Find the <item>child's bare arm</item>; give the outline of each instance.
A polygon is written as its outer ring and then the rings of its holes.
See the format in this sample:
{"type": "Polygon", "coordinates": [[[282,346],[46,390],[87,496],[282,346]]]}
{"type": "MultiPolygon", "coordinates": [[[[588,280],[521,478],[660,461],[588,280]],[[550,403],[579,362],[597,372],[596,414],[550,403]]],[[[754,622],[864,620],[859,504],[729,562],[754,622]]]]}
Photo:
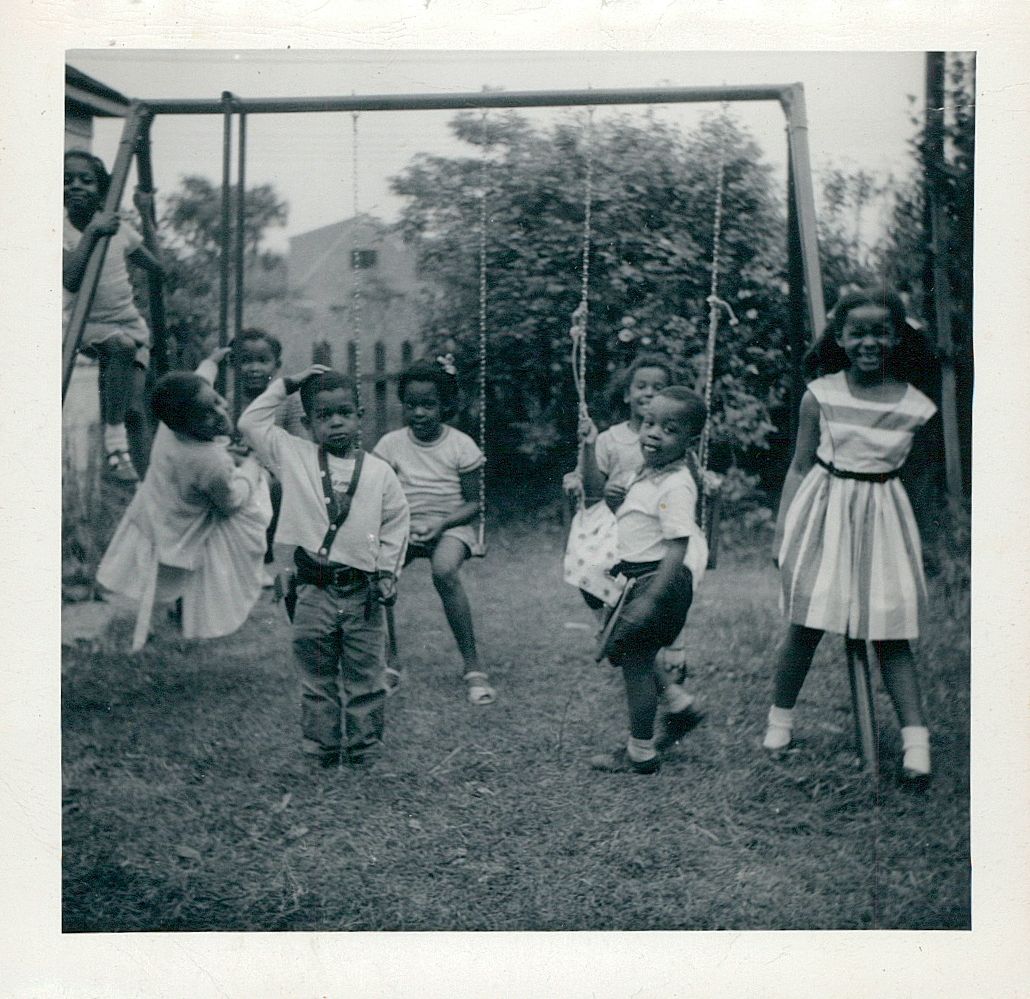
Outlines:
{"type": "Polygon", "coordinates": [[[133,264],[140,267],[149,272],[161,277],[164,275],[164,266],[145,246],[139,246],[127,255],[127,259],[133,264]]]}
{"type": "Polygon", "coordinates": [[[119,229],[119,221],[116,213],[97,212],[85,228],[75,248],[63,251],[62,282],[64,288],[71,292],[78,292],[92,251],[97,241],[103,236],[112,236],[119,229]]]}
{"type": "Polygon", "coordinates": [[[793,456],[782,490],[777,519],[773,547],[773,559],[777,558],[782,541],[786,514],[802,481],[814,464],[819,440],[819,403],[810,392],[806,392],[800,405],[797,437],[793,456]]]}
{"type": "Polygon", "coordinates": [[[592,420],[587,417],[580,420],[578,428],[578,435],[581,446],[581,455],[579,471],[582,477],[584,492],[588,501],[593,502],[602,496],[605,488],[606,478],[598,467],[596,453],[597,429],[592,420]]]}

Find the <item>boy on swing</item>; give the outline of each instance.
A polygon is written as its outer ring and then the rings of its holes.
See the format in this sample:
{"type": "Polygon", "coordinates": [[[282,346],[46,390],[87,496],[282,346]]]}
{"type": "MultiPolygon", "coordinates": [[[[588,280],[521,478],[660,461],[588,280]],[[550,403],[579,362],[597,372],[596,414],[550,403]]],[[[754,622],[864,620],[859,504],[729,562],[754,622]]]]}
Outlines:
{"type": "Polygon", "coordinates": [[[697,720],[689,701],[680,709],[674,704],[664,720],[664,732],[655,744],[654,725],[664,685],[662,672],[654,667],[658,651],[675,640],[682,627],[708,558],[707,542],[695,519],[699,487],[689,460],[706,419],[704,400],[683,386],[672,386],[656,393],[643,417],[639,437],[644,467],[634,476],[616,513],[619,561],[610,572],[626,576],[629,582],[604,631],[598,657],[605,658],[623,673],[629,717],[629,737],[625,747],[612,754],[593,757],[591,768],[610,773],[656,774],[661,767],[661,751],[673,745],[697,720]]]}
{"type": "Polygon", "coordinates": [[[301,685],[302,751],[322,768],[336,768],[342,759],[351,766],[363,765],[382,742],[386,691],[384,606],[395,599],[397,567],[401,565],[409,529],[409,507],[394,471],[382,460],[354,448],[361,419],[355,380],[317,363],[295,375],[275,379],[250,405],[237,421],[239,430],[260,459],[282,483],[283,497],[275,541],[295,546],[297,594],[292,616],[294,629],[293,650],[301,685]],[[299,438],[276,425],[276,414],[289,394],[299,390],[310,440],[299,438]]]}

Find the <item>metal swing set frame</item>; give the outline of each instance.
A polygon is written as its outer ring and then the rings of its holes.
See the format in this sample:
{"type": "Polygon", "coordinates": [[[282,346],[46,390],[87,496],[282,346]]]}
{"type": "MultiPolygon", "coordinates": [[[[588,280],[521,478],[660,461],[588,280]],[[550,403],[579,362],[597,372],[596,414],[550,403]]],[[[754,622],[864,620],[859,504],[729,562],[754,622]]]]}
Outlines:
{"type": "MultiPolygon", "coordinates": [[[[138,188],[147,194],[154,191],[149,132],[158,115],[221,115],[223,119],[219,343],[224,348],[242,327],[243,301],[246,126],[248,114],[341,113],[447,110],[483,111],[494,108],[575,107],[693,103],[776,102],[782,107],[786,123],[788,173],[787,226],[788,325],[791,362],[791,441],[796,435],[797,412],[805,387],[801,362],[808,342],[822,335],[826,316],[819,259],[814,196],[808,141],[808,126],[803,83],[773,85],[566,90],[277,98],[241,98],[224,91],[219,99],[152,99],[131,101],[112,170],[104,211],[118,211],[134,158],[137,164],[138,188]],[[233,123],[237,121],[236,240],[231,240],[233,123]],[[230,336],[231,270],[235,270],[235,295],[230,336]]],[[[99,238],[90,257],[62,342],[62,403],[66,393],[110,237],[99,238]]],[[[857,742],[866,765],[874,774],[877,766],[876,735],[870,679],[866,661],[848,642],[848,671],[853,700],[857,742]]],[[[152,276],[149,283],[150,321],[153,339],[152,362],[155,376],[169,369],[160,278],[152,276]]]]}

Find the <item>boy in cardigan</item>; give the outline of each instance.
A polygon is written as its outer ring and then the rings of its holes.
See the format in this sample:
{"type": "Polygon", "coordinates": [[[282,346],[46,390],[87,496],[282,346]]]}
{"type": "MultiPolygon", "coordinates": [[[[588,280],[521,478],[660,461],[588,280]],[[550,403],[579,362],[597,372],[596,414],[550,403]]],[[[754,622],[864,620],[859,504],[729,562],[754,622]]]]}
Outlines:
{"type": "Polygon", "coordinates": [[[343,757],[350,765],[361,765],[381,743],[384,726],[385,679],[384,604],[395,599],[397,569],[402,563],[409,527],[408,505],[395,474],[383,460],[353,449],[361,419],[354,380],[322,365],[313,365],[296,375],[275,379],[239,418],[238,428],[257,455],[283,485],[283,498],[275,542],[294,546],[298,589],[294,618],[293,650],[301,682],[302,751],[324,768],[335,768],[343,757]],[[311,441],[296,437],[276,425],[276,415],[289,394],[299,390],[311,441]]]}
{"type": "Polygon", "coordinates": [[[671,386],[654,395],[643,417],[639,436],[644,468],[634,477],[616,514],[619,562],[610,572],[628,577],[629,587],[609,626],[602,652],[623,673],[628,707],[630,735],[626,747],[612,755],[593,757],[590,767],[609,773],[657,774],[661,763],[660,750],[671,745],[698,722],[688,698],[682,708],[672,705],[657,747],[654,736],[654,724],[664,684],[662,672],[654,668],[657,652],[674,641],[682,628],[708,556],[706,540],[695,519],[698,484],[690,465],[690,454],[705,423],[704,401],[683,386],[671,386]]]}

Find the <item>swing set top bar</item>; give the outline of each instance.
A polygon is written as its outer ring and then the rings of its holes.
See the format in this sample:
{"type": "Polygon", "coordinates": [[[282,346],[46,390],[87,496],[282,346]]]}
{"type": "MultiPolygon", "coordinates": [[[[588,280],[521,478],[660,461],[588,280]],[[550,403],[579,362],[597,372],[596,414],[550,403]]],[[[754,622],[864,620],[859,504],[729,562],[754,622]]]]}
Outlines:
{"type": "MultiPolygon", "coordinates": [[[[522,91],[489,91],[455,94],[444,93],[416,95],[412,94],[283,98],[231,98],[233,112],[247,114],[315,112],[348,112],[414,110],[477,110],[489,108],[534,107],[554,107],[588,105],[619,105],[737,101],[777,101],[788,107],[801,84],[779,85],[659,88],[601,89],[522,91]]],[[[226,103],[221,99],[147,99],[136,102],[144,113],[161,114],[220,114],[226,111],[226,103]]]]}

